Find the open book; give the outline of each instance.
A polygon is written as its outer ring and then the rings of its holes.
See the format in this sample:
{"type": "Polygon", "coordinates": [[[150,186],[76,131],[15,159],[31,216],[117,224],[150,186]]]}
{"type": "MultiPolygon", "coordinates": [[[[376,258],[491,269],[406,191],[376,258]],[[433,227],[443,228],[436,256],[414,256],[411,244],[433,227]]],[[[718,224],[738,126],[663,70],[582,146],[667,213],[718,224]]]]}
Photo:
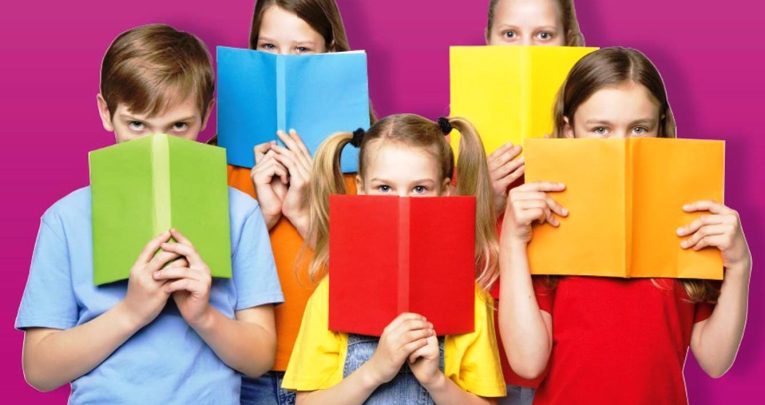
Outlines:
{"type": "Polygon", "coordinates": [[[404,198],[384,196],[358,196],[334,195],[330,197],[329,328],[334,331],[379,336],[387,325],[403,312],[413,312],[424,316],[432,323],[437,334],[443,335],[471,332],[474,326],[475,272],[474,256],[475,246],[475,197],[438,197],[404,198]]]}
{"type": "MultiPolygon", "coordinates": [[[[367,129],[370,125],[370,114],[366,54],[362,51],[344,52],[304,55],[280,55],[245,49],[217,47],[218,77],[218,143],[226,149],[229,164],[250,168],[254,166],[253,147],[258,144],[278,139],[276,131],[295,129],[304,141],[312,155],[322,141],[337,132],[351,132],[359,128],[367,129]]],[[[356,172],[358,164],[358,150],[349,146],[342,154],[342,172],[356,172]]]]}
{"type": "Polygon", "coordinates": [[[229,208],[225,154],[224,149],[166,135],[152,135],[93,151],[89,154],[92,209],[94,268],[94,284],[99,285],[129,278],[131,268],[146,244],[156,236],[173,227],[189,239],[208,265],[214,277],[231,278],[231,261],[229,208]]]}
{"type": "Polygon", "coordinates": [[[549,225],[535,226],[532,240],[529,246],[529,261],[532,274],[608,276],[613,277],[652,277],[722,279],[724,269],[718,249],[682,250],[676,228],[689,224],[703,213],[684,213],[682,206],[700,200],[723,201],[724,181],[724,141],[656,138],[629,138],[624,139],[530,139],[525,142],[526,162],[526,182],[542,181],[563,182],[567,190],[550,195],[570,211],[569,217],[561,219],[561,226],[556,229],[549,225]]]}
{"type": "MultiPolygon", "coordinates": [[[[507,142],[519,145],[527,138],[541,138],[553,132],[553,108],[559,90],[571,69],[581,58],[598,49],[583,47],[532,46],[456,46],[450,48],[451,115],[469,119],[478,130],[488,155],[507,142]]],[[[452,137],[453,148],[459,148],[459,137],[456,132],[452,137]]]]}

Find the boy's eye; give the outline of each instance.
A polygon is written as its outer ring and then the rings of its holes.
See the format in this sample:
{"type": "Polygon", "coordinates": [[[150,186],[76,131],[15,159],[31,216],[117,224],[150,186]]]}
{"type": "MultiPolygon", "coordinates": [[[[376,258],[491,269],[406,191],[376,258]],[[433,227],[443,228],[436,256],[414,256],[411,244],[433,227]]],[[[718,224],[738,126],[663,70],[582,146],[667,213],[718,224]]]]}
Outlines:
{"type": "Polygon", "coordinates": [[[502,33],[502,36],[507,39],[513,39],[517,37],[517,33],[515,31],[509,30],[502,33]]]}
{"type": "Polygon", "coordinates": [[[189,125],[187,123],[183,122],[178,122],[173,124],[173,130],[177,132],[182,132],[188,129],[189,127],[189,125]]]}
{"type": "Polygon", "coordinates": [[[128,126],[130,130],[137,131],[142,131],[145,127],[144,123],[140,122],[142,121],[137,121],[133,120],[128,122],[128,126]]]}
{"type": "Polygon", "coordinates": [[[547,41],[551,40],[553,38],[553,34],[549,32],[541,32],[537,34],[537,36],[540,40],[547,41]]]}

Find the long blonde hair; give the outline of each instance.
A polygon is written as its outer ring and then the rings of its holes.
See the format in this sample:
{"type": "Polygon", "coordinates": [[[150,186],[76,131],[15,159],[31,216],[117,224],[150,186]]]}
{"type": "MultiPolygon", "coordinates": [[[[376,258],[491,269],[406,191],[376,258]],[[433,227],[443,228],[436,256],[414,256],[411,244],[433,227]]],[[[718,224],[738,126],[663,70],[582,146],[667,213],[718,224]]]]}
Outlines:
{"type": "MultiPolygon", "coordinates": [[[[456,195],[474,195],[476,199],[476,219],[475,262],[476,282],[483,288],[488,289],[498,278],[498,259],[499,247],[496,234],[496,217],[485,151],[475,128],[466,119],[455,117],[447,118],[449,125],[461,133],[460,151],[456,164],[456,179],[453,175],[455,171],[454,154],[446,138],[442,125],[415,114],[400,114],[387,117],[375,123],[364,135],[359,147],[359,176],[364,177],[371,142],[394,142],[414,148],[425,148],[440,164],[442,178],[456,181],[456,195]]],[[[329,195],[334,194],[346,194],[340,166],[341,151],[353,140],[353,133],[336,133],[320,145],[315,155],[310,187],[309,242],[314,245],[314,257],[308,272],[314,280],[326,267],[329,260],[329,195]]]]}
{"type": "MultiPolygon", "coordinates": [[[[644,86],[659,104],[660,119],[658,137],[675,138],[677,130],[676,123],[667,96],[664,83],[658,70],[645,55],[634,49],[618,47],[600,49],[582,58],[571,70],[559,93],[554,112],[554,120],[555,124],[554,137],[563,138],[565,125],[574,125],[573,117],[577,109],[596,92],[604,87],[617,85],[628,82],[633,82],[644,86]]],[[[681,281],[692,302],[715,302],[719,294],[719,289],[709,280],[687,279],[681,281]]],[[[657,285],[656,280],[651,280],[657,285]]]]}

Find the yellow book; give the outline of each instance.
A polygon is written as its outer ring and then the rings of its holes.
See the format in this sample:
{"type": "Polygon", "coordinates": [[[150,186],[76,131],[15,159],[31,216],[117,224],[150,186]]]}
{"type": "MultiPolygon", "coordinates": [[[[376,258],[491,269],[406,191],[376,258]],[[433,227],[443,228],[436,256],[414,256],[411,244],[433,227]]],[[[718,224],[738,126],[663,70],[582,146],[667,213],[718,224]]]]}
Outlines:
{"type": "Polygon", "coordinates": [[[567,190],[550,195],[570,211],[569,217],[563,218],[558,229],[548,224],[534,227],[534,234],[529,247],[529,266],[532,274],[627,277],[723,279],[723,266],[719,249],[707,248],[697,251],[682,249],[675,229],[689,224],[704,213],[684,213],[682,206],[699,200],[723,201],[724,181],[724,141],[656,138],[628,138],[624,139],[530,139],[525,142],[526,182],[544,181],[563,182],[567,190]]]}
{"type": "MultiPolygon", "coordinates": [[[[545,137],[553,132],[553,108],[559,89],[573,66],[584,56],[598,49],[585,47],[517,46],[457,46],[450,48],[451,115],[465,117],[476,126],[488,155],[507,142],[520,145],[524,139],[545,137]]],[[[459,135],[455,132],[451,138],[452,146],[456,152],[459,144],[459,135]]]]}

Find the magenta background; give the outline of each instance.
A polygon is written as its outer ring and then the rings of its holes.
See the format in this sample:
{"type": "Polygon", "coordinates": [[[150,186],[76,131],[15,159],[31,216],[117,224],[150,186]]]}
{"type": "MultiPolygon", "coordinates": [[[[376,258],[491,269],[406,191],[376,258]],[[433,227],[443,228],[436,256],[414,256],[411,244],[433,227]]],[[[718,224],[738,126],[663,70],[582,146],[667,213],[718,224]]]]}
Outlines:
{"type": "MultiPolygon", "coordinates": [[[[112,135],[102,130],[96,109],[99,68],[105,48],[118,33],[136,25],[152,22],[165,22],[200,35],[212,50],[216,44],[246,47],[253,2],[228,0],[213,2],[138,0],[122,3],[105,1],[49,2],[4,2],[0,15],[0,107],[2,135],[0,234],[0,306],[0,392],[4,403],[39,403],[64,402],[69,389],[40,395],[24,383],[20,363],[22,333],[12,329],[26,277],[40,216],[48,206],[72,190],[87,184],[87,151],[113,142],[112,135]]],[[[577,0],[578,15],[589,46],[627,45],[641,49],[657,64],[667,84],[670,98],[683,137],[727,139],[727,203],[740,211],[756,264],[763,250],[763,215],[758,208],[765,206],[762,176],[765,167],[761,94],[765,89],[765,59],[762,29],[764,7],[756,0],[702,3],[694,0],[671,1],[647,0],[639,1],[577,0]]],[[[339,0],[352,47],[369,51],[371,94],[379,115],[413,111],[433,118],[448,113],[448,44],[481,44],[487,1],[427,0],[393,0],[379,1],[339,0]]],[[[756,268],[751,286],[750,319],[737,363],[725,377],[716,381],[704,376],[692,359],[688,361],[687,379],[690,401],[695,404],[762,403],[765,374],[765,354],[763,350],[765,285],[756,268]]],[[[208,137],[214,129],[214,122],[205,133],[208,137]]]]}

